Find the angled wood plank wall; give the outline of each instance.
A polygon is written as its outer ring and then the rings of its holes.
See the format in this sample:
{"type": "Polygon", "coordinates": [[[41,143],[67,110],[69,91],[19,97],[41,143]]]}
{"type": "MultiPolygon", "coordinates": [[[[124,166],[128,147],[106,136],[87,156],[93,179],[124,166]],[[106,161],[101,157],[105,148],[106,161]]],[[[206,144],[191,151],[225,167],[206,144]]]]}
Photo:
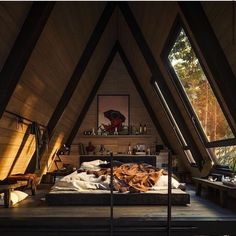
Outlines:
{"type": "Polygon", "coordinates": [[[1,17],[0,26],[0,70],[1,70],[10,51],[19,32],[30,8],[32,3],[28,2],[3,2],[3,0],[0,4],[0,19],[1,17]]]}
{"type": "Polygon", "coordinates": [[[145,107],[141,98],[138,93],[134,84],[128,73],[124,64],[118,53],[114,59],[100,87],[97,92],[91,105],[86,115],[74,140],[73,145],[73,150],[78,153],[78,143],[83,143],[86,147],[90,140],[96,147],[96,151],[99,151],[100,144],[104,144],[107,149],[116,153],[117,152],[127,153],[129,143],[133,146],[140,143],[144,143],[148,146],[154,148],[156,141],[160,144],[162,144],[162,141],[145,107]],[[83,136],[83,131],[92,129],[97,127],[97,94],[130,94],[130,124],[137,129],[139,128],[139,124],[146,124],[147,126],[148,135],[145,137],[128,137],[114,137],[110,138],[102,137],[83,136]]]}
{"type": "MultiPolygon", "coordinates": [[[[61,143],[66,142],[67,138],[72,130],[77,118],[81,111],[93,86],[96,81],[97,77],[113,46],[115,42],[116,38],[116,31],[114,25],[116,18],[116,11],[114,11],[96,47],[94,52],[91,57],[81,78],[77,87],[63,113],[61,118],[56,125],[52,139],[50,142],[53,148],[58,141],[58,137],[61,137],[61,143]]],[[[42,160],[43,166],[47,166],[47,162],[52,160],[53,150],[50,157],[47,152],[43,156],[42,160]]]]}
{"type": "MultiPolygon", "coordinates": [[[[169,140],[175,148],[175,152],[179,155],[183,163],[189,168],[190,167],[174,133],[170,125],[156,94],[154,92],[150,84],[151,73],[148,68],[133,37],[129,29],[122,16],[120,23],[122,26],[122,32],[119,36],[122,45],[128,57],[140,80],[140,82],[145,89],[144,89],[149,99],[158,118],[160,122],[165,128],[169,140]]],[[[140,26],[143,33],[146,38],[148,30],[150,35],[156,39],[152,39],[153,43],[154,44],[150,45],[150,39],[145,38],[147,41],[151,49],[154,56],[160,67],[161,71],[165,77],[168,76],[163,65],[161,65],[160,56],[156,48],[154,51],[153,47],[159,47],[159,52],[160,54],[162,44],[165,44],[160,39],[164,39],[163,33],[166,32],[166,38],[169,31],[165,28],[162,33],[161,29],[157,29],[157,24],[159,24],[162,29],[161,23],[161,17],[163,13],[165,19],[166,15],[173,15],[171,14],[167,13],[171,3],[167,3],[162,5],[156,2],[154,5],[139,3],[133,7],[137,7],[138,9],[134,9],[132,10],[137,20],[142,27],[140,26]],[[149,22],[145,29],[144,24],[141,24],[142,21],[146,21],[146,24],[149,20],[149,22]],[[158,12],[159,14],[155,13],[155,18],[151,12],[158,12]],[[144,14],[145,12],[148,13],[150,10],[150,14],[144,14]]],[[[169,21],[169,26],[170,28],[173,22],[170,20],[175,18],[175,13],[169,21]]],[[[170,10],[175,12],[177,10],[170,7],[170,10]]],[[[132,8],[132,3],[130,3],[131,8],[132,8]]],[[[173,87],[171,91],[173,92],[173,87]]],[[[168,25],[165,26],[168,28],[168,25]]]]}
{"type": "MultiPolygon", "coordinates": [[[[233,42],[233,32],[236,22],[236,17],[235,15],[235,19],[233,19],[233,5],[233,1],[224,1],[222,2],[218,2],[214,4],[213,2],[201,2],[203,8],[213,29],[220,44],[224,52],[233,71],[235,76],[236,76],[236,33],[234,30],[234,34],[235,42],[233,42]]],[[[234,11],[236,11],[235,8],[234,11]]]]}
{"type": "MultiPolygon", "coordinates": [[[[104,3],[72,2],[67,3],[63,2],[57,2],[34,50],[24,71],[11,100],[6,109],[46,125],[60,98],[67,83],[95,25],[104,7],[104,3]]],[[[0,140],[1,149],[0,152],[0,180],[5,177],[10,167],[7,163],[12,163],[19,147],[26,126],[23,131],[16,131],[14,118],[4,115],[0,122],[1,128],[4,128],[5,138],[0,140]],[[8,145],[14,141],[14,147],[8,145]]],[[[54,152],[60,145],[69,130],[67,124],[68,120],[64,117],[55,134],[55,141],[50,145],[46,156],[51,160],[54,152]]],[[[22,154],[27,161],[24,164],[19,158],[19,163],[22,162],[22,166],[17,165],[13,173],[24,172],[30,157],[32,156],[31,148],[33,148],[34,142],[30,141],[27,144],[26,151],[22,154]]]]}
{"type": "MultiPolygon", "coordinates": [[[[235,2],[223,2],[217,2],[216,4],[212,4],[212,2],[202,2],[201,4],[209,22],[211,27],[222,50],[226,58],[226,64],[228,63],[234,75],[228,76],[224,73],[226,77],[222,76],[223,80],[223,86],[217,86],[217,81],[212,80],[215,85],[215,90],[218,96],[221,100],[221,103],[224,107],[226,113],[231,122],[236,130],[235,113],[231,107],[235,106],[235,102],[233,101],[233,106],[227,103],[228,97],[230,93],[234,95],[234,90],[232,85],[226,85],[236,81],[236,11],[233,7],[233,3],[235,6],[235,2]],[[224,92],[226,91],[221,89],[225,86],[233,92],[224,92]],[[225,80],[227,76],[227,84],[225,80]],[[231,82],[228,80],[231,78],[231,82]],[[234,13],[234,18],[232,17],[234,13]],[[234,41],[232,40],[234,36],[234,41]]],[[[220,57],[216,60],[225,60],[220,57]]],[[[213,77],[210,70],[209,74],[213,77]]],[[[232,96],[234,101],[235,100],[235,96],[232,96]]],[[[214,56],[215,52],[212,53],[214,56]]],[[[219,74],[216,72],[217,76],[219,74]]]]}

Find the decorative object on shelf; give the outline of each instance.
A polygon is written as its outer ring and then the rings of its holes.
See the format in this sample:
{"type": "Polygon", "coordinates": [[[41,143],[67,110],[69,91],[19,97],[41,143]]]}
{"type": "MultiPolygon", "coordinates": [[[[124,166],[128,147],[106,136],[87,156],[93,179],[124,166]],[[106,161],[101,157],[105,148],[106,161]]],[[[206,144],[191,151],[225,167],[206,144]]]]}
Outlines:
{"type": "Polygon", "coordinates": [[[136,150],[138,150],[134,153],[137,155],[146,155],[146,145],[144,144],[137,144],[136,146],[136,150]]]}
{"type": "Polygon", "coordinates": [[[141,123],[140,122],[139,129],[139,134],[143,134],[143,128],[141,123]]]}
{"type": "Polygon", "coordinates": [[[105,152],[105,146],[102,144],[101,143],[99,152],[102,156],[105,152]]]}
{"type": "Polygon", "coordinates": [[[99,135],[102,135],[102,130],[100,126],[97,131],[98,136],[99,135]]]}
{"type": "Polygon", "coordinates": [[[119,132],[120,135],[128,135],[129,134],[129,130],[128,126],[123,126],[123,129],[120,131],[119,132]]]}
{"type": "Polygon", "coordinates": [[[86,148],[87,154],[94,154],[95,150],[96,147],[90,142],[89,142],[88,146],[86,148]]]}
{"type": "Polygon", "coordinates": [[[223,184],[231,187],[236,187],[236,177],[234,176],[235,177],[230,177],[226,176],[226,177],[223,175],[221,180],[223,184]]]}
{"type": "Polygon", "coordinates": [[[116,126],[115,128],[114,135],[118,135],[118,131],[116,126]]]}
{"type": "Polygon", "coordinates": [[[92,132],[91,135],[96,135],[95,130],[96,129],[92,128],[92,132]]]}
{"type": "Polygon", "coordinates": [[[99,95],[97,96],[98,108],[98,127],[103,126],[106,132],[110,134],[114,134],[115,130],[116,127],[119,134],[125,131],[128,135],[128,129],[126,129],[129,125],[129,95],[99,95]]]}
{"type": "Polygon", "coordinates": [[[130,143],[128,146],[128,153],[126,154],[131,155],[132,155],[132,148],[130,143]]]}
{"type": "Polygon", "coordinates": [[[87,130],[82,133],[85,135],[91,135],[92,133],[92,131],[91,130],[87,130]]]}

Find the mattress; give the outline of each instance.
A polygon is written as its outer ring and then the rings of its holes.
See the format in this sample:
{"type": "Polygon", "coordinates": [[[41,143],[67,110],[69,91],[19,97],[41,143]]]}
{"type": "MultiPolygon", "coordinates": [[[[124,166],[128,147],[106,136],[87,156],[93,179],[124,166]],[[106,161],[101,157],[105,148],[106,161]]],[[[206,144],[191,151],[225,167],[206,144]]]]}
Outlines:
{"type": "MultiPolygon", "coordinates": [[[[76,191],[59,191],[51,190],[46,196],[46,202],[50,205],[64,206],[69,205],[89,205],[106,206],[110,205],[111,194],[109,190],[98,190],[76,191]]],[[[167,189],[162,189],[160,190],[150,191],[143,193],[125,193],[113,192],[113,204],[116,205],[168,205],[168,194],[167,189]]],[[[183,205],[190,204],[190,194],[180,189],[172,189],[171,199],[172,205],[183,205]]]]}

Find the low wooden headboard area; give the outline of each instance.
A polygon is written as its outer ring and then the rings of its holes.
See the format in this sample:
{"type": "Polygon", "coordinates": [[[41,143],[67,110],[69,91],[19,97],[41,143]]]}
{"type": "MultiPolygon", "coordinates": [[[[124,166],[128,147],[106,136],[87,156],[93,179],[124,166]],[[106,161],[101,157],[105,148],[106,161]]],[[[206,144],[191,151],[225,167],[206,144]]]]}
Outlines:
{"type": "MultiPolygon", "coordinates": [[[[138,163],[146,163],[151,165],[156,166],[156,156],[154,155],[118,155],[114,155],[113,158],[113,160],[119,161],[125,163],[133,163],[131,162],[138,163]]],[[[110,156],[108,155],[81,155],[80,158],[80,164],[84,162],[87,162],[99,159],[100,160],[104,160],[108,161],[110,160],[110,156]]]]}

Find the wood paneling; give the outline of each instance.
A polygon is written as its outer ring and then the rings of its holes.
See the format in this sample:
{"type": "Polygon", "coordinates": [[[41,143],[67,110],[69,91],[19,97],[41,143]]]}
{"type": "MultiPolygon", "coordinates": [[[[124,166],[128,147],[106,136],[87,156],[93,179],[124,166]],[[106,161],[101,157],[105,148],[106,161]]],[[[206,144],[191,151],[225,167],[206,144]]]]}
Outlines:
{"type": "MultiPolygon", "coordinates": [[[[201,2],[201,3],[210,23],[219,42],[227,58],[232,70],[233,70],[235,77],[236,75],[236,40],[234,43],[233,41],[233,24],[235,28],[236,20],[235,18],[233,23],[233,10],[233,5],[234,3],[230,1],[226,2],[226,1],[214,3],[212,2],[203,2],[205,1],[201,2]]],[[[235,29],[234,30],[234,34],[236,34],[235,29]]],[[[235,39],[236,35],[234,35],[235,39]]]]}
{"type": "MultiPolygon", "coordinates": [[[[1,70],[10,51],[25,19],[31,6],[31,2],[1,2],[0,5],[0,52],[0,70],[1,70]]],[[[7,175],[10,168],[13,162],[21,141],[24,135],[26,128],[24,125],[22,130],[16,128],[16,119],[4,115],[0,122],[0,136],[1,134],[0,143],[0,179],[2,179],[7,175]]],[[[18,167],[16,171],[20,170],[18,167]]]]}
{"type": "MultiPolygon", "coordinates": [[[[157,96],[154,92],[152,86],[151,88],[150,82],[151,74],[143,57],[125,21],[123,17],[120,17],[120,23],[122,31],[119,36],[121,44],[125,51],[129,60],[137,75],[143,88],[146,93],[151,104],[158,118],[160,123],[165,129],[166,134],[170,142],[174,148],[174,152],[180,157],[180,161],[186,166],[184,167],[190,168],[189,164],[181,148],[173,130],[170,124],[159,100],[157,96]]],[[[194,172],[196,170],[191,170],[194,172]]]]}
{"type": "Polygon", "coordinates": [[[61,117],[73,94],[83,74],[98,43],[113,13],[115,7],[115,3],[107,3],[104,10],[99,18],[99,19],[90,37],[89,38],[85,48],[78,62],[68,83],[50,119],[47,126],[49,135],[50,138],[58,121],[61,117]]]}
{"type": "Polygon", "coordinates": [[[7,2],[1,1],[0,6],[0,70],[1,70],[10,51],[25,19],[30,8],[31,4],[31,2],[7,2]]]}
{"type": "Polygon", "coordinates": [[[191,132],[198,146],[205,157],[207,155],[204,148],[199,140],[198,136],[194,129],[194,127],[190,118],[178,93],[173,85],[170,74],[167,71],[160,56],[168,36],[173,23],[177,15],[179,10],[177,4],[174,2],[165,2],[167,3],[156,2],[153,4],[150,2],[146,4],[139,3],[141,4],[129,4],[136,19],[152,53],[158,65],[172,96],[174,99],[185,120],[185,121],[191,132]],[[162,29],[164,24],[165,28],[163,31],[162,29]],[[159,12],[158,16],[155,12],[159,12]],[[157,23],[158,27],[155,27],[157,23]],[[146,14],[143,14],[144,11],[146,14]],[[149,24],[146,23],[149,22],[149,24]]]}
{"type": "Polygon", "coordinates": [[[71,145],[76,135],[85,116],[92,102],[93,101],[97,91],[101,84],[112,62],[116,53],[117,53],[117,42],[116,42],[112,49],[112,50],[109,55],[100,72],[92,89],[87,97],[87,99],[71,131],[66,141],[66,145],[69,146],[71,145]]]}
{"type": "Polygon", "coordinates": [[[103,7],[103,4],[97,3],[93,5],[86,3],[78,3],[72,2],[68,3],[60,2],[55,5],[47,24],[40,38],[17,87],[7,109],[23,115],[33,120],[37,119],[41,123],[46,124],[61,96],[70,77],[91,33],[103,7]],[[76,24],[73,22],[84,22],[87,21],[87,27],[76,24]],[[81,12],[86,8],[85,12],[89,10],[91,12],[86,14],[81,12]],[[40,114],[43,109],[43,115],[40,114]]]}
{"type": "MultiPolygon", "coordinates": [[[[58,102],[88,40],[104,8],[105,3],[99,2],[94,3],[84,2],[58,2],[56,4],[24,71],[11,100],[6,109],[22,116],[46,125],[58,102]]],[[[0,179],[5,178],[11,166],[4,163],[11,163],[13,160],[20,146],[25,128],[22,132],[15,129],[14,118],[10,118],[4,115],[1,121],[0,134],[2,127],[4,136],[0,141],[1,148],[0,153],[0,179]]],[[[59,148],[65,137],[69,133],[71,126],[69,114],[62,119],[60,124],[55,131],[54,136],[42,161],[43,171],[47,170],[48,160],[50,162],[55,151],[59,148]]],[[[13,173],[20,171],[24,171],[32,154],[32,148],[34,152],[34,143],[26,144],[24,153],[28,154],[20,156],[13,173]]],[[[16,3],[17,7],[20,4],[16,3]]]]}
{"type": "Polygon", "coordinates": [[[149,102],[145,93],[141,85],[140,84],[136,74],[135,74],[134,70],[131,65],[124,51],[119,42],[118,46],[118,50],[123,62],[124,63],[129,74],[139,94],[143,101],[144,105],[146,108],[153,123],[158,131],[164,145],[170,149],[173,150],[173,148],[167,138],[166,135],[155,114],[150,103],[149,102]]]}
{"type": "MultiPolygon", "coordinates": [[[[116,39],[116,32],[114,27],[114,23],[116,19],[116,12],[114,12],[101,38],[98,43],[92,56],[79,82],[79,83],[74,92],[71,99],[65,109],[63,114],[61,118],[57,124],[54,131],[55,132],[54,137],[50,142],[53,149],[58,148],[58,140],[60,140],[60,144],[65,142],[75,123],[79,113],[80,113],[94,84],[99,73],[105,61],[113,46],[116,39]]],[[[43,157],[43,162],[46,163],[48,158],[49,154],[45,153],[43,157]]]]}
{"type": "MultiPolygon", "coordinates": [[[[105,2],[57,2],[31,56],[11,99],[6,109],[46,125],[54,111],[95,26],[105,6],[105,2]]],[[[113,14],[73,95],[56,127],[48,151],[43,155],[42,163],[45,172],[52,159],[54,153],[66,139],[78,116],[113,45],[115,40],[119,40],[151,104],[160,123],[163,127],[171,144],[175,147],[175,152],[180,156],[182,161],[188,166],[186,160],[158,99],[149,82],[152,75],[132,35],[124,20],[121,12],[117,8],[113,14]]],[[[204,148],[200,142],[186,111],[166,69],[160,57],[164,45],[174,20],[179,11],[177,2],[130,2],[129,5],[156,60],[171,92],[204,158],[208,160],[204,148]]],[[[161,144],[161,140],[150,119],[141,100],[138,95],[118,55],[98,93],[128,93],[135,98],[135,102],[131,103],[131,121],[133,125],[138,126],[140,122],[148,124],[149,132],[153,137],[157,137],[157,142],[161,144]]],[[[0,2],[0,68],[1,68],[18,34],[32,3],[6,2],[0,2]]],[[[231,3],[207,3],[202,4],[212,26],[228,59],[234,74],[236,74],[235,46],[231,42],[231,3]]],[[[15,119],[5,114],[0,122],[0,180],[6,176],[23,138],[26,126],[22,129],[16,129],[15,119]]],[[[96,98],[90,108],[75,140],[76,144],[81,141],[81,133],[85,130],[96,127],[96,98]]],[[[34,143],[32,139],[27,144],[21,158],[14,172],[23,171],[29,159],[34,143]]],[[[119,149],[120,144],[115,150],[125,152],[127,147],[127,141],[121,140],[117,141],[113,140],[114,147],[119,142],[123,148],[119,149]]],[[[148,138],[154,144],[155,138],[148,138]]],[[[131,142],[136,143],[136,139],[131,142]]],[[[86,145],[88,140],[84,140],[86,145]]],[[[106,144],[112,146],[112,143],[106,144]]]]}
{"type": "Polygon", "coordinates": [[[35,2],[32,5],[21,29],[10,52],[2,68],[1,73],[0,90],[1,92],[0,97],[1,101],[0,112],[0,118],[2,115],[5,110],[8,103],[18,83],[27,63],[34,48],[41,34],[53,8],[55,4],[53,2],[47,3],[39,3],[35,2]]]}
{"type": "Polygon", "coordinates": [[[148,135],[145,137],[134,136],[118,137],[111,137],[113,138],[98,136],[83,136],[82,134],[84,130],[89,130],[97,127],[97,97],[96,95],[82,123],[78,133],[74,140],[73,144],[83,143],[86,147],[90,140],[96,147],[96,151],[98,151],[101,144],[105,145],[106,149],[114,152],[118,152],[127,153],[129,143],[133,146],[139,143],[144,143],[148,146],[154,148],[154,144],[157,140],[160,145],[162,142],[142,101],[137,91],[135,86],[132,81],[118,53],[114,59],[105,77],[103,82],[98,90],[97,94],[130,94],[130,124],[138,129],[140,123],[147,124],[148,131],[148,135]]]}

